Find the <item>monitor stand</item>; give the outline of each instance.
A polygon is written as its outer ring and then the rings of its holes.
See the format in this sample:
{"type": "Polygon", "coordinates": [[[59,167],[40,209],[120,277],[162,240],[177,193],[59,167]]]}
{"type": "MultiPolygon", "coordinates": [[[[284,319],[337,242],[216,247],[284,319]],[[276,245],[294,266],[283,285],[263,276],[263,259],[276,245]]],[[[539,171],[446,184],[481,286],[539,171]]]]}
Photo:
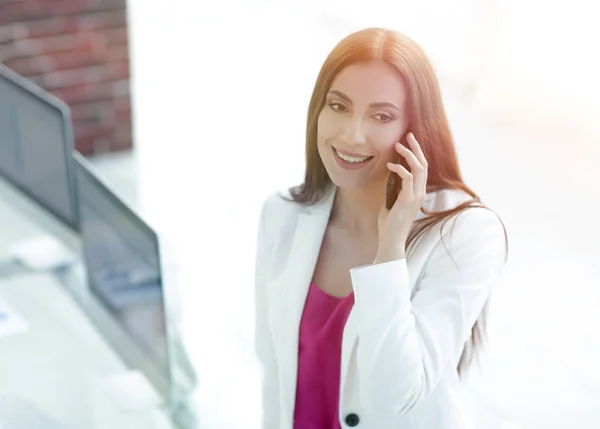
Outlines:
{"type": "Polygon", "coordinates": [[[175,426],[180,429],[201,429],[199,417],[196,412],[196,407],[189,401],[185,401],[173,406],[170,413],[171,419],[175,426]]]}
{"type": "Polygon", "coordinates": [[[199,417],[196,412],[197,406],[193,403],[193,398],[198,382],[195,369],[189,358],[189,354],[185,348],[184,343],[176,333],[171,340],[172,354],[174,362],[172,367],[173,385],[173,401],[170,407],[170,414],[173,422],[179,429],[200,429],[199,417]]]}

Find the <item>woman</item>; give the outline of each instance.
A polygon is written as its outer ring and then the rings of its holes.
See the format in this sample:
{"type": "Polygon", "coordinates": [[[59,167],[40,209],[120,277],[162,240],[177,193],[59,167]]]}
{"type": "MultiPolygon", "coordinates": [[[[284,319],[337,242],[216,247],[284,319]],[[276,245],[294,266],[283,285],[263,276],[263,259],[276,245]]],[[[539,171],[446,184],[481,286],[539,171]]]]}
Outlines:
{"type": "Polygon", "coordinates": [[[383,29],[368,29],[350,35],[336,46],[321,68],[309,106],[306,145],[306,173],[304,183],[282,195],[272,195],[264,204],[259,225],[256,270],[256,350],[263,369],[264,428],[280,429],[391,428],[454,429],[471,427],[458,399],[459,373],[471,359],[473,346],[480,342],[481,326],[477,321],[502,270],[506,254],[506,237],[503,224],[463,182],[436,77],[423,51],[406,36],[383,29]],[[386,200],[387,179],[400,178],[401,189],[388,206],[386,200]]]}

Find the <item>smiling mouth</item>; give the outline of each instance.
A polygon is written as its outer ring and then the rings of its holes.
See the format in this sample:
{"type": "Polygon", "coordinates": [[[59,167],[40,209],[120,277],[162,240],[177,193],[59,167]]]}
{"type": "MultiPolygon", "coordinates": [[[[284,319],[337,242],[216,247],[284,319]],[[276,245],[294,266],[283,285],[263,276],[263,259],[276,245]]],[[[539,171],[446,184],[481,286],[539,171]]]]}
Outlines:
{"type": "Polygon", "coordinates": [[[372,156],[352,156],[345,154],[341,152],[335,148],[333,148],[335,154],[342,160],[350,164],[359,164],[364,163],[368,161],[374,157],[372,156]]]}

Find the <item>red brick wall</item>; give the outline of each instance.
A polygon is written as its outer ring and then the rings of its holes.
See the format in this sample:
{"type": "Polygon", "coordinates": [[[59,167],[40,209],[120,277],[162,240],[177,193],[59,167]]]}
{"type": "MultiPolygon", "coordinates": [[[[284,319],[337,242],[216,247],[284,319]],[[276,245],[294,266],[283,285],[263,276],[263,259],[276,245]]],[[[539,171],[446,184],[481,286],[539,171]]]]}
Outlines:
{"type": "Polygon", "coordinates": [[[0,62],[26,77],[66,102],[71,108],[77,150],[85,154],[132,148],[129,55],[125,0],[0,0],[0,62]]]}

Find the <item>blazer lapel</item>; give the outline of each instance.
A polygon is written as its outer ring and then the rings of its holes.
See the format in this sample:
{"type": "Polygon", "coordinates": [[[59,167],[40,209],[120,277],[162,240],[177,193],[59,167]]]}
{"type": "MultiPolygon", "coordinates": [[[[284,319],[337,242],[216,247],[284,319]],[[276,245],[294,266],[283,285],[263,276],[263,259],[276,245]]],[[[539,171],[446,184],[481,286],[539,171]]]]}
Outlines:
{"type": "Polygon", "coordinates": [[[294,407],[297,381],[299,329],[305,302],[327,226],[335,193],[335,187],[331,187],[324,200],[311,207],[306,207],[298,215],[298,219],[294,234],[289,257],[286,263],[286,268],[281,280],[281,286],[284,290],[281,302],[280,350],[279,351],[283,357],[281,361],[281,373],[284,399],[287,410],[293,413],[294,407]]]}

